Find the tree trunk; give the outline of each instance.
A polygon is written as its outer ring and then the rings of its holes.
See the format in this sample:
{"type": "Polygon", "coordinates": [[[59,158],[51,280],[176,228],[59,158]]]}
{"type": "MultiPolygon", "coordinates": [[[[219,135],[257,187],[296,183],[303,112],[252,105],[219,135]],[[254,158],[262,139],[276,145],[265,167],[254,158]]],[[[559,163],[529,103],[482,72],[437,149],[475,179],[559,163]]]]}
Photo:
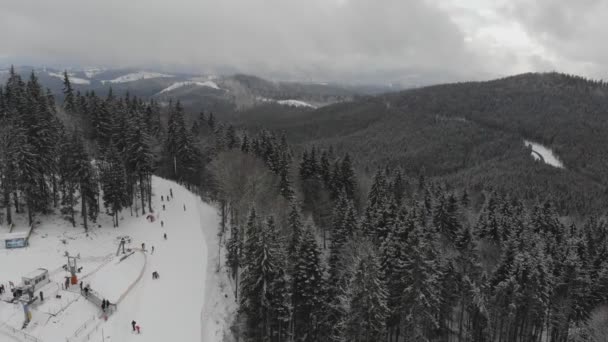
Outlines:
{"type": "Polygon", "coordinates": [[[145,186],[143,174],[139,174],[140,192],[141,198],[142,212],[142,216],[146,214],[145,209],[145,186]]]}
{"type": "Polygon", "coordinates": [[[152,176],[150,175],[147,176],[148,182],[147,180],[148,192],[147,196],[148,198],[148,207],[149,212],[153,212],[151,201],[152,197],[152,176]]]}
{"type": "MultiPolygon", "coordinates": [[[[69,202],[70,208],[71,219],[73,226],[74,228],[75,226],[75,213],[73,203],[74,205],[74,190],[70,188],[69,202]]],[[[28,206],[29,208],[29,203],[28,206]]]]}
{"type": "MultiPolygon", "coordinates": [[[[88,231],[87,212],[86,203],[86,199],[84,194],[81,190],[81,214],[82,214],[85,231],[86,232],[88,231]]],[[[81,188],[82,190],[82,185],[81,188]]]]}
{"type": "Polygon", "coordinates": [[[57,208],[58,204],[57,187],[57,182],[55,174],[53,174],[51,175],[52,179],[53,195],[53,204],[54,208],[57,208]]]}
{"type": "Polygon", "coordinates": [[[7,223],[9,227],[13,223],[12,220],[12,214],[10,202],[10,191],[7,189],[5,189],[4,196],[4,202],[6,209],[6,213],[7,223]]]}
{"type": "Polygon", "coordinates": [[[20,213],[19,204],[18,196],[18,192],[16,190],[14,193],[14,194],[15,213],[20,213]]]}
{"type": "Polygon", "coordinates": [[[33,224],[33,213],[32,208],[31,201],[29,196],[27,196],[27,201],[26,201],[28,213],[28,220],[29,226],[32,226],[33,224]]]}

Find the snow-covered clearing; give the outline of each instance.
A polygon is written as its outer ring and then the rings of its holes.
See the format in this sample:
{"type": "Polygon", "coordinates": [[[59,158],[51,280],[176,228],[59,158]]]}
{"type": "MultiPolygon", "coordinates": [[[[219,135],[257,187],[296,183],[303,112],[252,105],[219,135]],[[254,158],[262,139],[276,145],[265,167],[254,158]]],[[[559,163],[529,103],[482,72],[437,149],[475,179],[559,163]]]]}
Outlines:
{"type": "MultiPolygon", "coordinates": [[[[90,81],[85,79],[74,77],[72,73],[68,73],[69,78],[71,83],[76,84],[86,84],[86,85],[90,84],[90,81]]],[[[54,77],[64,80],[64,75],[65,74],[61,73],[48,72],[48,75],[54,77]]]]}
{"type": "Polygon", "coordinates": [[[316,109],[317,107],[304,101],[292,99],[282,100],[278,100],[260,97],[257,99],[263,102],[274,102],[281,105],[296,107],[303,107],[316,109]]]}
{"type": "Polygon", "coordinates": [[[218,90],[222,89],[214,82],[212,81],[206,81],[202,82],[196,81],[184,81],[182,82],[177,82],[166,88],[160,91],[157,95],[160,94],[171,91],[186,86],[196,86],[212,88],[218,90]]]}
{"type": "MultiPolygon", "coordinates": [[[[43,342],[66,341],[101,341],[103,336],[106,341],[144,341],[148,342],[185,341],[219,342],[227,334],[236,306],[225,268],[217,272],[218,245],[217,240],[218,216],[216,210],[178,184],[155,177],[153,202],[155,221],[150,223],[145,216],[131,216],[128,210],[123,211],[119,228],[112,228],[110,218],[104,214],[99,220],[100,227],[91,228],[87,236],[81,227],[75,228],[57,216],[43,217],[30,238],[30,246],[22,249],[0,249],[0,282],[8,288],[8,280],[19,283],[21,276],[40,267],[48,269],[52,281],[42,289],[45,294],[45,301],[38,305],[32,305],[32,322],[21,331],[24,315],[22,305],[7,303],[11,296],[3,296],[0,302],[0,323],[0,341],[25,341],[24,332],[30,341],[36,338],[43,342]],[[99,296],[117,304],[117,311],[105,321],[100,309],[82,296],[78,286],[72,286],[67,290],[62,289],[64,278],[68,273],[60,267],[67,262],[63,254],[67,251],[72,255],[81,255],[77,265],[84,267],[78,277],[99,296]],[[120,239],[126,236],[130,242],[126,246],[132,253],[115,255],[120,239]],[[133,333],[131,327],[132,319],[140,326],[142,336],[133,333]],[[161,202],[161,195],[167,197],[173,189],[173,199],[161,202]],[[158,271],[160,279],[152,280],[152,271],[158,271]]],[[[6,232],[7,228],[2,226],[0,233],[6,232]]]]}
{"type": "Polygon", "coordinates": [[[91,68],[85,68],[83,71],[85,74],[87,78],[91,78],[95,76],[104,71],[105,71],[105,69],[93,67],[89,67],[91,68]]]}
{"type": "Polygon", "coordinates": [[[563,164],[553,152],[552,150],[542,145],[528,140],[524,140],[524,144],[532,149],[531,155],[537,160],[541,160],[547,164],[559,168],[564,168],[563,164]]]}
{"type": "Polygon", "coordinates": [[[104,80],[100,82],[105,83],[122,83],[131,82],[144,79],[174,77],[171,75],[154,72],[147,72],[141,71],[139,72],[126,74],[111,80],[104,80]]]}

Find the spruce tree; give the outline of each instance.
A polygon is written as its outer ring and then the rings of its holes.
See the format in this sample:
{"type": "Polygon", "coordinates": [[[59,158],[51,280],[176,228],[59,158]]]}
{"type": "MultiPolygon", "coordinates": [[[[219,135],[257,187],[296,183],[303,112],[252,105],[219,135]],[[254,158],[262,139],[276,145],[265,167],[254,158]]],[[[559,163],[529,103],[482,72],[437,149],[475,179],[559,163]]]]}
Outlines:
{"type": "Polygon", "coordinates": [[[64,71],[63,91],[64,97],[64,109],[69,113],[75,113],[77,108],[76,104],[76,100],[74,96],[73,90],[67,71],[64,71]]]}
{"type": "Polygon", "coordinates": [[[323,268],[321,264],[321,253],[313,234],[310,229],[306,229],[302,234],[297,247],[298,253],[294,262],[292,295],[293,301],[293,322],[296,340],[309,341],[317,341],[322,332],[318,331],[318,326],[323,313],[321,310],[324,299],[324,290],[325,286],[323,276],[323,268]]]}
{"type": "Polygon", "coordinates": [[[385,339],[386,329],[386,320],[389,315],[389,309],[387,304],[388,294],[387,289],[380,270],[379,260],[376,256],[372,254],[360,261],[355,274],[351,285],[352,289],[350,295],[350,304],[349,311],[345,319],[344,337],[346,341],[365,342],[370,342],[379,341],[385,339]]]}

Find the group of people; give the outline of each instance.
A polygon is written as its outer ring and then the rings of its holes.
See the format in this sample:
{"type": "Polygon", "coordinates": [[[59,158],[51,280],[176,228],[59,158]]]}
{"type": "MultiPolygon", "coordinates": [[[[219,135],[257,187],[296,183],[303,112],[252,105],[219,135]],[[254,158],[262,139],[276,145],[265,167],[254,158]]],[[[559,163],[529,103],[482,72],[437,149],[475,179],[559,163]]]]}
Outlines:
{"type": "MultiPolygon", "coordinates": [[[[137,333],[138,335],[140,332],[140,327],[134,319],[131,323],[132,327],[132,331],[137,333]]],[[[152,274],[152,279],[159,279],[159,275],[158,271],[153,271],[152,274]]],[[[172,197],[173,199],[173,193],[171,187],[170,190],[170,194],[166,196],[167,201],[168,203],[172,197]]],[[[161,224],[161,228],[165,227],[164,226],[164,222],[162,219],[160,222],[161,224]]],[[[161,195],[161,202],[164,202],[165,198],[165,196],[161,195]]],[[[163,235],[164,240],[167,240],[167,235],[165,232],[163,235]]],[[[145,250],[145,245],[146,244],[142,243],[142,250],[146,251],[145,250]]],[[[154,252],[154,246],[152,246],[151,249],[151,254],[155,253],[154,252]]],[[[165,204],[162,205],[164,211],[165,210],[166,210],[165,204]]],[[[186,207],[184,203],[184,211],[186,211],[186,207]]]]}
{"type": "Polygon", "coordinates": [[[83,287],[83,283],[81,280],[80,285],[80,289],[83,294],[84,292],[85,297],[88,297],[90,290],[90,286],[88,283],[87,285],[83,287]]]}
{"type": "Polygon", "coordinates": [[[136,331],[139,335],[140,331],[140,327],[141,326],[137,325],[136,321],[133,320],[131,323],[133,332],[135,332],[136,331]]]}
{"type": "Polygon", "coordinates": [[[105,312],[106,312],[106,310],[110,305],[110,304],[109,300],[103,299],[101,305],[102,311],[105,312]]]}

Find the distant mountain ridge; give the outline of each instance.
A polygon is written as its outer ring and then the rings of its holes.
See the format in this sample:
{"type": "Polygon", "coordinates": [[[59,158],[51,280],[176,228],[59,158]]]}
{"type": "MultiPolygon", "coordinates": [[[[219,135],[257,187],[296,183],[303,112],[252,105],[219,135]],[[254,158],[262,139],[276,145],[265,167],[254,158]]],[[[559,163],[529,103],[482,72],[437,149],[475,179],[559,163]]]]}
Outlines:
{"type": "MultiPolygon", "coordinates": [[[[258,106],[267,106],[270,102],[282,106],[289,106],[304,109],[316,108],[340,102],[348,101],[359,95],[389,91],[391,87],[351,85],[307,82],[278,82],[266,80],[255,76],[241,74],[231,75],[206,75],[182,73],[170,73],[162,71],[133,69],[107,69],[95,67],[75,68],[67,70],[74,89],[81,92],[93,91],[104,96],[111,88],[117,95],[128,91],[131,95],[147,99],[154,98],[163,103],[173,100],[180,100],[186,109],[192,111],[212,111],[219,115],[245,110],[258,106]]],[[[34,71],[43,86],[48,88],[61,99],[63,83],[63,70],[41,67],[19,66],[14,69],[24,76],[34,71]]],[[[0,82],[4,82],[8,76],[8,69],[1,69],[0,74],[0,82]]]]}

